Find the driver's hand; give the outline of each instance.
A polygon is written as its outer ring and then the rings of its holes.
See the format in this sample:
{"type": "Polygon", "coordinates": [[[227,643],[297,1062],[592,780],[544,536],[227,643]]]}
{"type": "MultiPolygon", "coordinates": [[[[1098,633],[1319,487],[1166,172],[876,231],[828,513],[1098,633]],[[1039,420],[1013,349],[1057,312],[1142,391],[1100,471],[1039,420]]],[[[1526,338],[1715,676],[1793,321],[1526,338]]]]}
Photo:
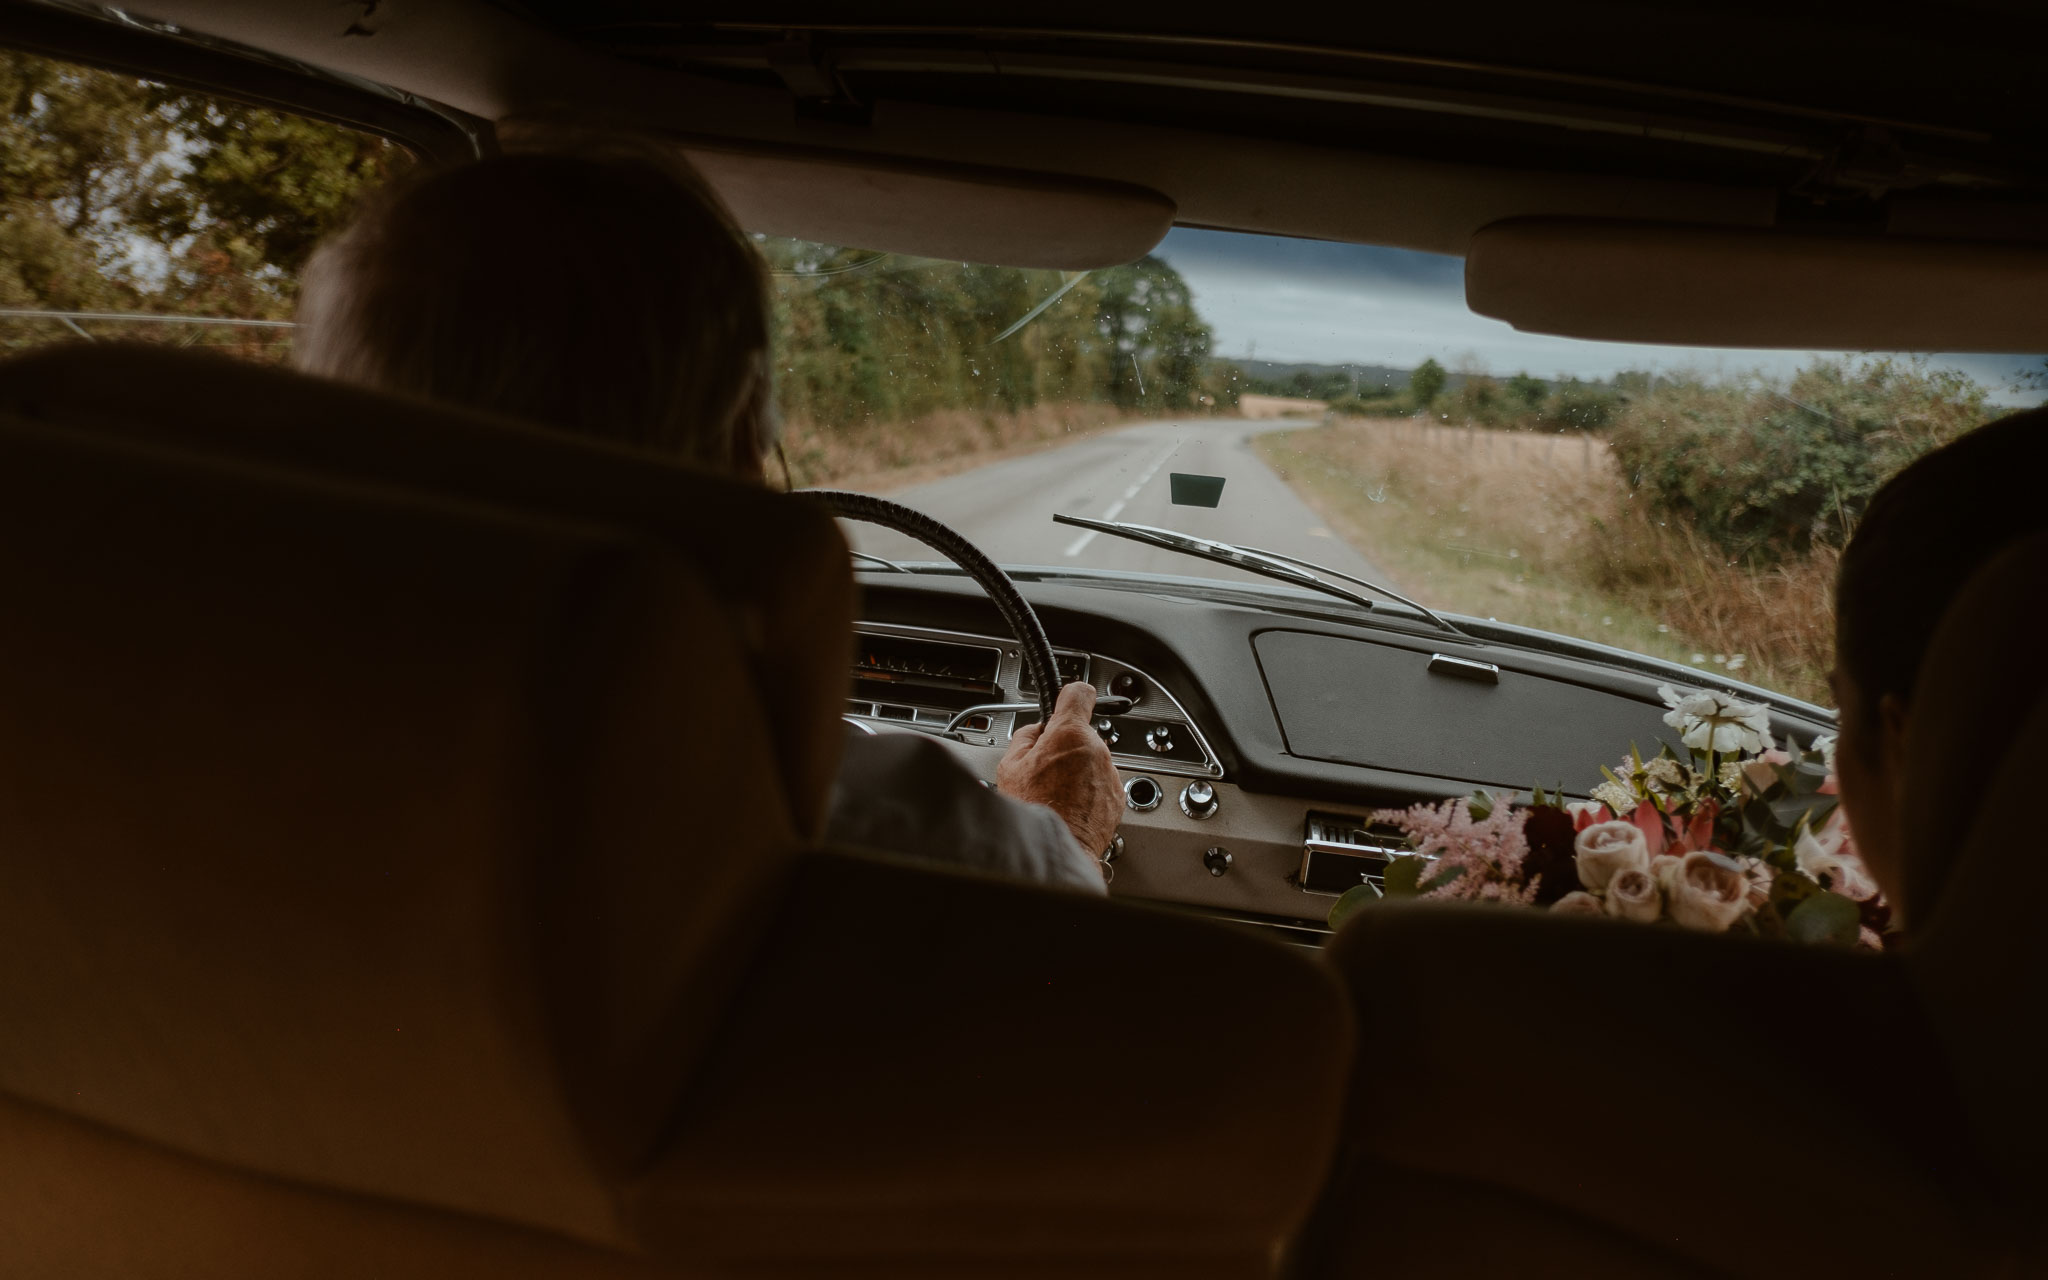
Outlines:
{"type": "Polygon", "coordinates": [[[1089,855],[1100,857],[1116,834],[1124,807],[1123,794],[1109,748],[1091,725],[1097,691],[1088,684],[1077,682],[1062,687],[1051,719],[1020,728],[1013,736],[996,772],[998,790],[1018,800],[1046,805],[1063,819],[1089,855]]]}

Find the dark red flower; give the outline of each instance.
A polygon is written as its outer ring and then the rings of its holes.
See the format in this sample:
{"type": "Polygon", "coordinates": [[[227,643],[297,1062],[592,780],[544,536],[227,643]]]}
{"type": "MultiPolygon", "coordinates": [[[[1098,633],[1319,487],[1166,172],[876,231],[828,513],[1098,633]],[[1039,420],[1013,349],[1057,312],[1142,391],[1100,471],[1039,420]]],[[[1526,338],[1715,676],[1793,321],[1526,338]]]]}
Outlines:
{"type": "Polygon", "coordinates": [[[1576,825],[1572,815],[1563,808],[1545,805],[1525,808],[1523,833],[1529,847],[1523,868],[1537,885],[1535,904],[1548,906],[1583,887],[1577,875],[1575,852],[1576,825]]]}

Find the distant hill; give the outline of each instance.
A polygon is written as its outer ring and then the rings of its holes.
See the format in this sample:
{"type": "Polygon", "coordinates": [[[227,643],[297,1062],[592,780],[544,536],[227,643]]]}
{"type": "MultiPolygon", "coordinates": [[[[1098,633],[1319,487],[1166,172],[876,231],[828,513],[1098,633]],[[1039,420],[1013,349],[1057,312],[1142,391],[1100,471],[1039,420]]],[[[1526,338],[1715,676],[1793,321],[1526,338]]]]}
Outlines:
{"type": "MultiPolygon", "coordinates": [[[[1402,392],[1409,386],[1411,370],[1382,365],[1350,363],[1331,364],[1214,357],[1212,364],[1241,368],[1245,378],[1245,390],[1260,394],[1322,399],[1363,398],[1402,392]]],[[[1638,380],[1646,386],[1650,375],[1624,374],[1612,379],[1565,380],[1573,384],[1596,388],[1621,387],[1638,380]]],[[[1446,369],[1444,391],[1456,394],[1466,382],[1466,374],[1446,369]]],[[[1565,384],[1553,378],[1537,378],[1548,394],[1565,384]]],[[[1498,383],[1506,383],[1507,375],[1489,374],[1498,383]]]]}
{"type": "Polygon", "coordinates": [[[1407,388],[1410,374],[1409,369],[1356,363],[1326,364],[1226,358],[1222,362],[1238,365],[1248,377],[1267,387],[1296,389],[1297,379],[1306,379],[1307,385],[1322,393],[1341,383],[1349,395],[1396,392],[1407,388]]]}

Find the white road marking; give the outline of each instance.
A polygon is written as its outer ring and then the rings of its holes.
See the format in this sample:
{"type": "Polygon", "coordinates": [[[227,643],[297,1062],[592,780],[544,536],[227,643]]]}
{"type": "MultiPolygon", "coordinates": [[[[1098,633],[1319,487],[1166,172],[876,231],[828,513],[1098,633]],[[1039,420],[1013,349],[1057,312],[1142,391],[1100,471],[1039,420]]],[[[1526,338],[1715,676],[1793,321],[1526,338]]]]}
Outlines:
{"type": "MultiPolygon", "coordinates": [[[[1180,441],[1174,441],[1104,513],[1100,518],[1105,521],[1114,521],[1129,502],[1153,477],[1179,447],[1180,441]]],[[[1077,556],[1097,535],[1097,530],[1086,530],[1064,550],[1064,555],[1069,558],[1077,556]]]]}

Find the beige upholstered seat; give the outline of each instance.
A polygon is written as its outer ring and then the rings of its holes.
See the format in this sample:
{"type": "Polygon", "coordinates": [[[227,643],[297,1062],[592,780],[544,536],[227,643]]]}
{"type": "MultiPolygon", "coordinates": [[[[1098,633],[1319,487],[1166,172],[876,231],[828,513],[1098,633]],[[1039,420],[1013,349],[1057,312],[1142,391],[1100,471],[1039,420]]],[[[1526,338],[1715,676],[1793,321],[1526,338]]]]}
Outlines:
{"type": "Polygon", "coordinates": [[[1932,905],[1907,952],[1879,957],[1525,913],[1417,907],[1358,916],[1327,953],[1352,989],[1362,1039],[1341,1167],[1304,1245],[1305,1275],[1848,1275],[1949,1276],[2039,1273],[2048,1089],[2039,1013],[2048,985],[2041,913],[2048,896],[2048,850],[2033,811],[2048,714],[2038,650],[2047,624],[2048,539],[2016,548],[1974,579],[1943,622],[1916,687],[1908,771],[1915,783],[1907,833],[1916,865],[1950,868],[1945,886],[1909,885],[1914,901],[1932,905]]]}
{"type": "Polygon", "coordinates": [[[821,514],[785,498],[616,448],[501,419],[219,358],[139,344],[50,346],[0,365],[0,411],[53,422],[103,438],[146,440],[172,448],[293,468],[310,474],[631,528],[683,550],[702,573],[706,586],[743,629],[757,693],[781,730],[774,740],[804,832],[820,830],[823,797],[837,764],[845,663],[818,659],[851,618],[853,589],[842,539],[821,514]]]}
{"type": "Polygon", "coordinates": [[[1349,1018],[1335,984],[1292,949],[1176,916],[865,856],[801,851],[822,809],[831,757],[785,739],[836,718],[847,631],[844,543],[812,508],[615,451],[214,360],[130,351],[54,354],[0,369],[0,1022],[0,1195],[38,1212],[0,1216],[0,1274],[583,1274],[1266,1275],[1313,1200],[1327,1164],[1349,1048],[1349,1018]]]}
{"type": "MultiPolygon", "coordinates": [[[[745,662],[744,641],[687,559],[600,525],[522,516],[15,422],[0,426],[0,973],[0,1089],[16,1127],[52,1111],[98,1127],[71,1154],[166,1177],[146,1198],[156,1209],[179,1202],[187,1167],[224,1166],[254,1179],[200,1181],[249,1220],[275,1183],[347,1194],[367,1252],[322,1255],[332,1274],[361,1274],[407,1223],[364,1199],[520,1224],[591,1244],[630,1247],[620,1173],[647,1147],[739,973],[727,958],[763,926],[775,878],[802,843],[745,662]]],[[[80,1194],[103,1184],[6,1163],[52,1201],[22,1232],[66,1221],[97,1248],[132,1219],[80,1194]]],[[[29,1234],[20,1247],[55,1254],[62,1241],[29,1234]]],[[[128,1241],[114,1256],[149,1257],[146,1241],[128,1241]]]]}

